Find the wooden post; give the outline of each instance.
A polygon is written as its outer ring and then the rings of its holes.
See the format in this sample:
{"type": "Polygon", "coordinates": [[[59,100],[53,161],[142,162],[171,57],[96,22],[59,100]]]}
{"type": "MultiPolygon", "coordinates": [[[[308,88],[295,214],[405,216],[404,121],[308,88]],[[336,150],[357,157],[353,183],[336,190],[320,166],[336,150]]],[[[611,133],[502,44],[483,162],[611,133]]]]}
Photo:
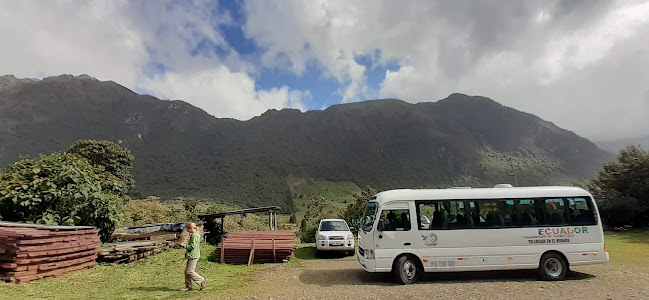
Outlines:
{"type": "Polygon", "coordinates": [[[249,257],[248,266],[250,266],[254,261],[254,255],[255,245],[255,241],[253,238],[251,241],[251,248],[249,257]]]}
{"type": "Polygon", "coordinates": [[[221,218],[221,222],[220,227],[221,231],[220,229],[221,232],[219,233],[221,236],[225,234],[224,229],[224,220],[225,216],[224,216],[222,217],[221,218]]]}
{"type": "Polygon", "coordinates": [[[275,239],[272,239],[273,251],[273,262],[277,263],[275,262],[277,262],[276,259],[276,252],[275,243],[275,239]]]}
{"type": "Polygon", "coordinates": [[[220,259],[220,263],[223,264],[224,262],[224,253],[225,245],[225,241],[222,236],[221,239],[221,246],[220,259]]]}

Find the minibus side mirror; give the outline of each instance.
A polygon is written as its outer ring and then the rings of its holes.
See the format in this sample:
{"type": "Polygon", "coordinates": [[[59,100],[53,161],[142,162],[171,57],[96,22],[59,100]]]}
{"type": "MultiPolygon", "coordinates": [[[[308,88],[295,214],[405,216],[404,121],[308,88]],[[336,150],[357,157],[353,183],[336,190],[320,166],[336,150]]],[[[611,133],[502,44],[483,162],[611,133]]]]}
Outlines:
{"type": "Polygon", "coordinates": [[[383,220],[379,220],[378,224],[377,225],[377,230],[380,232],[384,231],[385,227],[384,222],[383,220]]]}

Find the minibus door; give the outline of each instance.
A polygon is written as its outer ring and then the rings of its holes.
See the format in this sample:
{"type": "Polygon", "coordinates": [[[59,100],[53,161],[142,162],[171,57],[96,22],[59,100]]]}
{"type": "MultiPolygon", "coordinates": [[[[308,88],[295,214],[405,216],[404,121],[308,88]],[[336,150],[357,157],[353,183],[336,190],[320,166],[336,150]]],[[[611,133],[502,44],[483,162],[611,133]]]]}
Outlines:
{"type": "Polygon", "coordinates": [[[400,252],[404,249],[409,249],[413,247],[413,219],[411,215],[412,210],[409,205],[409,202],[395,202],[387,204],[383,207],[380,213],[377,228],[374,234],[375,248],[377,259],[390,257],[394,257],[394,252],[400,252]]]}

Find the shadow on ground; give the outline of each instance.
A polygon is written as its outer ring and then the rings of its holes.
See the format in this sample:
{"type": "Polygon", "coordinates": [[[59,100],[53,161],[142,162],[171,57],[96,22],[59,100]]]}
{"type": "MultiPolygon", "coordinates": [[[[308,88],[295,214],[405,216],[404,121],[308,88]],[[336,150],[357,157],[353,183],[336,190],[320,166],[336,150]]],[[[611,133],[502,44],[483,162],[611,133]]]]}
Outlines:
{"type": "Polygon", "coordinates": [[[171,288],[167,287],[159,287],[155,286],[147,287],[135,287],[129,289],[131,290],[137,291],[156,292],[179,292],[183,287],[182,283],[178,285],[180,286],[176,289],[171,288]]]}
{"type": "Polygon", "coordinates": [[[326,252],[322,251],[318,254],[321,257],[316,257],[316,251],[315,246],[307,246],[305,247],[300,247],[296,249],[295,253],[295,257],[301,259],[307,260],[318,259],[330,259],[343,258],[347,257],[354,256],[354,251],[328,251],[326,252]]]}
{"type": "MultiPolygon", "coordinates": [[[[349,285],[391,285],[395,284],[391,273],[368,273],[361,269],[340,269],[336,270],[306,270],[301,273],[299,278],[302,283],[322,286],[349,285]]],[[[434,273],[426,273],[420,279],[420,283],[433,283],[438,282],[462,284],[472,282],[499,282],[512,281],[517,282],[536,281],[537,279],[535,271],[525,270],[517,270],[513,271],[486,271],[464,272],[434,273]]],[[[593,275],[579,272],[570,272],[565,280],[583,280],[596,277],[593,275]]]]}

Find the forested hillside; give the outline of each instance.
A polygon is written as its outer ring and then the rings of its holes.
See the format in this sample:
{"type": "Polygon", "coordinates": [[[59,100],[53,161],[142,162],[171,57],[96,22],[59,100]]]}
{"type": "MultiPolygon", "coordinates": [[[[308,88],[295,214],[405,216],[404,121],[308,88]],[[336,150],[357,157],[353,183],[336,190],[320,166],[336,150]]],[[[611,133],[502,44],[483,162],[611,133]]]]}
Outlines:
{"type": "Polygon", "coordinates": [[[183,101],[166,101],[133,92],[113,82],[102,82],[91,77],[62,75],[41,80],[20,80],[10,76],[0,77],[0,169],[21,157],[66,150],[67,145],[84,138],[113,141],[131,150],[134,156],[135,196],[157,195],[165,199],[181,196],[193,196],[246,206],[275,204],[288,208],[291,202],[289,178],[312,178],[334,182],[352,182],[361,187],[369,185],[379,189],[397,188],[442,187],[453,185],[487,186],[502,182],[513,182],[510,172],[515,171],[520,185],[558,184],[592,176],[612,155],[599,149],[589,141],[532,115],[509,108],[487,98],[455,94],[436,102],[411,104],[398,100],[379,100],[333,106],[322,111],[272,110],[250,120],[218,119],[183,101]]]}

